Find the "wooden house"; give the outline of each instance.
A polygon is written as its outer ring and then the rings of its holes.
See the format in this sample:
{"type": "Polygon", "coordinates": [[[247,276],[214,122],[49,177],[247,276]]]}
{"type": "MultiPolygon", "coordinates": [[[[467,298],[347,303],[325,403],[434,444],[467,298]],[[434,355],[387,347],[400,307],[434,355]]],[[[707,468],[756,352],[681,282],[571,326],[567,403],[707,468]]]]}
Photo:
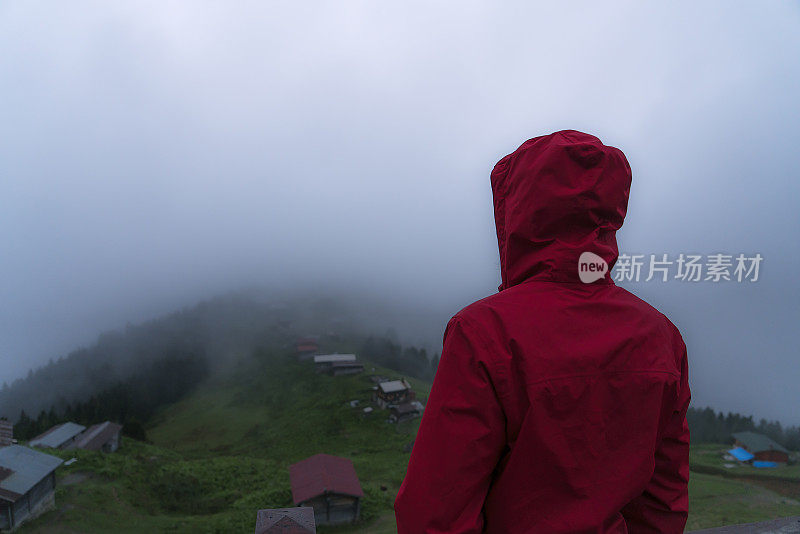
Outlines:
{"type": "Polygon", "coordinates": [[[379,382],[375,387],[373,395],[373,401],[377,403],[381,408],[386,408],[392,405],[398,405],[415,400],[415,395],[409,383],[404,379],[379,382]]]}
{"type": "Polygon", "coordinates": [[[54,426],[43,433],[30,440],[28,444],[32,447],[62,449],[69,448],[87,427],[71,422],[65,422],[54,426]]]}
{"type": "Polygon", "coordinates": [[[14,443],[13,434],[13,423],[5,418],[0,418],[0,447],[6,446],[10,445],[14,443]]]}
{"type": "Polygon", "coordinates": [[[121,440],[121,434],[122,426],[116,423],[107,421],[93,425],[83,432],[68,448],[72,448],[104,452],[108,453],[116,451],[119,447],[121,440]]]}
{"type": "Polygon", "coordinates": [[[733,434],[734,441],[734,447],[739,447],[751,453],[754,457],[754,461],[761,461],[774,462],[780,464],[785,464],[788,462],[789,451],[773,440],[765,435],[753,432],[739,432],[733,434]]]}
{"type": "Polygon", "coordinates": [[[422,404],[416,401],[415,401],[392,405],[389,409],[390,413],[389,418],[389,422],[396,423],[416,418],[422,416],[423,410],[422,404]]]}
{"type": "Polygon", "coordinates": [[[314,356],[315,370],[319,373],[324,373],[336,376],[350,374],[356,374],[364,371],[363,364],[358,362],[354,354],[327,354],[325,355],[318,355],[314,356]]]}
{"type": "Polygon", "coordinates": [[[349,459],[323,454],[317,454],[294,464],[289,467],[290,480],[293,499],[295,506],[309,506],[314,509],[315,525],[329,525],[355,522],[359,517],[362,498],[364,494],[352,463],[349,459]]]}
{"type": "Polygon", "coordinates": [[[295,353],[298,359],[302,361],[311,359],[319,350],[319,346],[315,338],[299,338],[295,345],[295,353]]]}
{"type": "Polygon", "coordinates": [[[55,507],[55,470],[62,463],[62,459],[19,445],[10,445],[0,448],[0,530],[11,530],[51,509],[55,507]]]}

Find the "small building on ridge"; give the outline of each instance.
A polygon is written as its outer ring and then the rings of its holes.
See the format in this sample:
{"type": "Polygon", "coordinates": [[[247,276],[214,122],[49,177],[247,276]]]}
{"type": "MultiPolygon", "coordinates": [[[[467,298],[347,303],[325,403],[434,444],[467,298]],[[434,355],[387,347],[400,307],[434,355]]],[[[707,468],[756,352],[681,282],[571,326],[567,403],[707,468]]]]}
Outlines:
{"type": "Polygon", "coordinates": [[[364,371],[363,364],[358,362],[355,354],[327,354],[323,355],[314,355],[315,370],[319,373],[326,373],[335,376],[350,374],[356,374],[364,371]]]}
{"type": "Polygon", "coordinates": [[[373,401],[377,403],[381,408],[386,408],[392,405],[398,405],[414,401],[416,396],[409,383],[404,379],[397,380],[383,381],[378,383],[374,390],[373,401]]]}
{"type": "Polygon", "coordinates": [[[29,446],[35,447],[61,449],[65,449],[72,445],[79,436],[87,427],[71,422],[66,422],[55,426],[48,430],[29,441],[29,446]]]}
{"type": "Polygon", "coordinates": [[[319,351],[319,345],[315,338],[299,338],[295,345],[295,353],[298,359],[302,361],[310,359],[319,351]]]}
{"type": "Polygon", "coordinates": [[[70,449],[80,449],[110,453],[115,451],[119,448],[122,426],[116,423],[106,421],[91,426],[76,439],[73,444],[68,447],[70,449]]]}

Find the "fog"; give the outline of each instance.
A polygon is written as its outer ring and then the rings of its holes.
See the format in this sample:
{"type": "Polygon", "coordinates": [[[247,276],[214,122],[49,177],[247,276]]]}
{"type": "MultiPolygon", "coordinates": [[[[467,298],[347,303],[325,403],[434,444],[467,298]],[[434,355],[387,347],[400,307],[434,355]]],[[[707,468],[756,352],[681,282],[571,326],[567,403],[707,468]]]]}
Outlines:
{"type": "Polygon", "coordinates": [[[634,169],[629,211],[619,238],[620,250],[629,253],[761,254],[764,258],[758,282],[623,284],[668,315],[684,334],[689,350],[693,403],[800,424],[797,354],[800,311],[797,127],[800,116],[800,10],[795,2],[716,2],[662,6],[629,2],[534,6],[529,3],[388,3],[5,2],[0,10],[0,383],[92,341],[101,332],[160,315],[187,304],[242,287],[323,288],[375,297],[440,319],[433,332],[464,305],[496,291],[500,276],[488,174],[495,162],[530,137],[568,128],[589,132],[624,151],[634,169]]]}

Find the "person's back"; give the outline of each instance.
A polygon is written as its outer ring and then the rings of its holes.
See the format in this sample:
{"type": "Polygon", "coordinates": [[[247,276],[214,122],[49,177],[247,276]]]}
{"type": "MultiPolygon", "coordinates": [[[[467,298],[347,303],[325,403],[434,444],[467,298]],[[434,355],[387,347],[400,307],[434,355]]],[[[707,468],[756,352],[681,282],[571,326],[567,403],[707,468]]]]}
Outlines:
{"type": "Polygon", "coordinates": [[[492,177],[502,279],[499,293],[468,306],[453,317],[447,326],[439,367],[411,455],[408,471],[394,504],[399,534],[444,533],[530,533],[683,532],[688,509],[688,430],[685,417],[690,397],[685,346],[677,329],[658,311],[613,283],[609,272],[617,256],[615,232],[623,223],[632,175],[623,153],[584,133],[566,131],[529,140],[495,166],[492,177]],[[581,282],[581,267],[589,275],[600,267],[599,279],[581,282]],[[581,255],[588,252],[598,256],[592,269],[581,255]]]}

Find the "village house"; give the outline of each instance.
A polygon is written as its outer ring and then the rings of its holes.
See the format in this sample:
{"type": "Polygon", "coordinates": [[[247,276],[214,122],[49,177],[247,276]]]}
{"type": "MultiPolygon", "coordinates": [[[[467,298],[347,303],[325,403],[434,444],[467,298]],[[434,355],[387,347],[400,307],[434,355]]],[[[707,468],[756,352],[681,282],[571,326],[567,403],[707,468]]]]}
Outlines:
{"type": "Polygon", "coordinates": [[[316,534],[316,527],[314,517],[314,509],[310,507],[294,507],[296,508],[273,509],[265,509],[257,511],[257,519],[256,523],[255,534],[316,534]]]}
{"type": "Polygon", "coordinates": [[[0,418],[0,447],[8,446],[14,443],[13,434],[13,423],[5,418],[0,418]]]}
{"type": "Polygon", "coordinates": [[[754,462],[774,462],[778,464],[786,464],[789,459],[789,451],[773,440],[765,435],[753,432],[739,432],[732,435],[735,441],[734,446],[745,450],[753,455],[754,462]]]}
{"type": "Polygon", "coordinates": [[[334,362],[327,371],[327,373],[333,376],[356,374],[363,372],[364,368],[363,364],[356,362],[334,362]]]}
{"type": "Polygon", "coordinates": [[[390,406],[389,422],[396,423],[416,418],[421,417],[424,409],[422,404],[417,401],[413,401],[390,406]]]}
{"type": "Polygon", "coordinates": [[[72,445],[78,437],[87,427],[71,422],[67,422],[54,426],[29,441],[29,446],[34,447],[61,449],[65,449],[72,445]]]}
{"type": "Polygon", "coordinates": [[[315,370],[319,373],[326,373],[335,376],[361,373],[364,369],[363,364],[357,362],[357,357],[353,354],[327,354],[325,355],[318,355],[314,356],[315,370]]]}
{"type": "Polygon", "coordinates": [[[724,459],[729,461],[736,460],[744,463],[749,462],[753,460],[754,456],[746,450],[740,447],[736,447],[727,451],[725,456],[724,454],[724,459]]]}
{"type": "Polygon", "coordinates": [[[107,421],[93,425],[77,437],[73,443],[66,448],[73,449],[81,449],[108,453],[116,451],[119,447],[120,443],[120,437],[122,426],[116,423],[107,421]]]}
{"type": "Polygon", "coordinates": [[[295,345],[295,353],[298,359],[299,360],[303,361],[311,359],[319,350],[319,346],[315,338],[299,338],[295,345]]]}
{"type": "Polygon", "coordinates": [[[62,459],[19,445],[8,445],[0,449],[0,530],[11,530],[55,506],[55,470],[62,463],[62,459]]]}
{"type": "Polygon", "coordinates": [[[309,506],[314,509],[315,525],[329,525],[355,522],[359,518],[361,501],[364,495],[351,460],[326,454],[317,454],[289,466],[290,481],[294,505],[299,506],[309,506]]]}
{"type": "Polygon", "coordinates": [[[415,400],[415,394],[410,385],[404,378],[399,380],[384,381],[377,384],[374,389],[373,397],[373,401],[378,404],[381,408],[386,408],[391,405],[398,405],[415,400]]]}

